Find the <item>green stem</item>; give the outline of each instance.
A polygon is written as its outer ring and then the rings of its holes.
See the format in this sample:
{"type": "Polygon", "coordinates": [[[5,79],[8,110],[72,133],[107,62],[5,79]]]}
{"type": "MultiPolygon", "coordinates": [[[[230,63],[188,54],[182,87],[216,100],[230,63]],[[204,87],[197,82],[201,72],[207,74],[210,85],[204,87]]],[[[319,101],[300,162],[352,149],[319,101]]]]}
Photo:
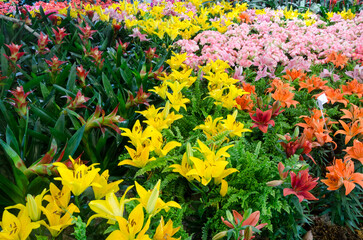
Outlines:
{"type": "Polygon", "coordinates": [[[79,197],[77,196],[75,196],[75,203],[79,210],[80,210],[80,208],[79,197]]]}

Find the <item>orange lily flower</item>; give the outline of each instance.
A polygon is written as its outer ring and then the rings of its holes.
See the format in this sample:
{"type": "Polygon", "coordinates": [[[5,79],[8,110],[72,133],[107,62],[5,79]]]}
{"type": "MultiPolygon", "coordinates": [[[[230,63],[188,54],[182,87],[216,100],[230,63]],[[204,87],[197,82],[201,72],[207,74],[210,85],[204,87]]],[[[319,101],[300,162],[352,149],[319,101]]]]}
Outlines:
{"type": "Polygon", "coordinates": [[[307,89],[309,93],[314,90],[320,89],[323,90],[327,89],[327,86],[324,85],[329,81],[322,81],[322,79],[314,75],[310,78],[305,79],[305,81],[300,81],[299,84],[300,86],[299,91],[302,89],[307,89]]]}
{"type": "Polygon", "coordinates": [[[349,126],[344,122],[345,121],[340,120],[339,121],[345,130],[339,130],[335,132],[334,136],[338,134],[341,134],[345,135],[345,145],[346,143],[347,145],[351,138],[359,134],[363,133],[363,127],[358,125],[358,122],[360,121],[355,121],[354,123],[350,123],[349,126]]]}
{"type": "Polygon", "coordinates": [[[247,94],[246,95],[238,96],[235,100],[237,104],[236,105],[237,109],[246,111],[251,112],[252,112],[254,105],[252,98],[251,100],[251,95],[247,94]]]}
{"type": "MultiPolygon", "coordinates": [[[[348,100],[344,98],[342,93],[340,89],[335,89],[327,87],[325,91],[324,92],[326,95],[329,103],[334,104],[336,102],[342,103],[346,107],[349,102],[348,100]]],[[[321,94],[322,93],[314,95],[315,98],[319,97],[321,94]]]]}
{"type": "Polygon", "coordinates": [[[362,163],[363,165],[363,142],[357,141],[359,140],[354,140],[353,145],[352,147],[348,147],[343,151],[347,152],[345,159],[352,159],[350,158],[356,159],[362,163]]]}
{"type": "Polygon", "coordinates": [[[360,98],[362,98],[363,94],[363,84],[359,83],[358,82],[355,78],[353,81],[349,82],[347,82],[347,85],[342,85],[343,94],[346,95],[358,94],[356,95],[360,98]]]}
{"type": "Polygon", "coordinates": [[[354,122],[359,119],[362,118],[363,118],[363,108],[361,108],[353,104],[349,110],[345,109],[341,109],[341,110],[345,115],[342,116],[341,119],[349,119],[353,121],[351,122],[354,122]]]}
{"type": "Polygon", "coordinates": [[[320,180],[328,186],[327,190],[334,190],[332,191],[339,189],[343,184],[346,190],[345,195],[347,195],[355,188],[355,184],[353,183],[359,184],[362,188],[363,186],[363,174],[361,173],[354,173],[354,162],[349,160],[343,162],[342,159],[336,159],[334,165],[327,167],[327,170],[330,172],[326,174],[327,179],[320,180]]]}
{"type": "Polygon", "coordinates": [[[334,51],[330,53],[325,61],[328,63],[330,62],[334,64],[336,68],[341,67],[342,70],[348,62],[348,57],[347,57],[341,53],[338,54],[334,51]]]}
{"type": "Polygon", "coordinates": [[[276,78],[275,80],[274,78],[271,84],[271,87],[267,89],[266,90],[267,93],[273,92],[274,91],[280,89],[295,90],[293,86],[292,88],[289,83],[285,83],[280,79],[276,78]]]}
{"type": "Polygon", "coordinates": [[[296,104],[297,104],[300,102],[293,100],[293,98],[295,94],[292,92],[291,92],[286,88],[281,88],[283,89],[278,89],[275,93],[271,95],[274,100],[279,101],[280,101],[282,107],[286,107],[287,105],[288,109],[293,104],[296,109],[296,104]]]}
{"type": "Polygon", "coordinates": [[[255,86],[250,84],[251,83],[247,83],[243,82],[242,85],[242,87],[244,91],[249,93],[250,94],[256,94],[255,90],[255,86]]]}
{"type": "Polygon", "coordinates": [[[243,12],[239,14],[238,18],[242,23],[246,23],[248,24],[253,22],[250,18],[249,14],[248,14],[244,12],[243,12]]]}
{"type": "Polygon", "coordinates": [[[294,69],[290,70],[286,70],[286,75],[282,76],[282,78],[284,78],[290,81],[295,81],[293,80],[299,79],[299,81],[301,81],[305,80],[306,75],[307,74],[302,71],[304,70],[299,70],[294,69]]]}

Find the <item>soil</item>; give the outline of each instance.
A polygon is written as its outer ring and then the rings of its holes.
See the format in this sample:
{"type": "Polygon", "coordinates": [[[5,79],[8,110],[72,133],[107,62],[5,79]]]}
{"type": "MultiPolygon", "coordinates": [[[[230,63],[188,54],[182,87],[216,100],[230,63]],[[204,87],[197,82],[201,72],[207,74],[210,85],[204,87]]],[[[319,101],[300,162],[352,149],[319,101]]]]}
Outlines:
{"type": "Polygon", "coordinates": [[[355,230],[354,232],[347,227],[343,226],[339,226],[330,224],[330,223],[322,218],[319,218],[315,219],[314,224],[311,229],[313,237],[314,240],[363,240],[363,226],[361,226],[359,230],[355,230]]]}

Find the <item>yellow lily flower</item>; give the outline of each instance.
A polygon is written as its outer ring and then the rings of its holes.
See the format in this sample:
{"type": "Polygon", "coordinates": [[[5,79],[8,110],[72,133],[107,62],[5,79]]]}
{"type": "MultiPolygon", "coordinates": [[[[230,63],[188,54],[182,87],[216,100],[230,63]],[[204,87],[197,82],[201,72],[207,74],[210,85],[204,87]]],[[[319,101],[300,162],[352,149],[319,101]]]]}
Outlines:
{"type": "Polygon", "coordinates": [[[152,151],[154,151],[159,157],[163,157],[167,155],[167,153],[176,147],[180,147],[181,145],[181,143],[174,141],[173,141],[166,143],[164,147],[162,147],[164,143],[162,134],[158,131],[155,131],[153,136],[151,138],[151,145],[152,151]]]}
{"type": "MultiPolygon", "coordinates": [[[[88,187],[93,186],[100,186],[96,183],[92,183],[97,174],[101,170],[98,168],[94,168],[94,164],[89,167],[83,164],[76,166],[73,170],[69,169],[64,163],[57,162],[52,164],[58,167],[57,169],[60,175],[60,177],[53,178],[56,180],[60,180],[64,186],[69,187],[74,195],[78,196],[85,191],[88,187]]],[[[73,157],[70,157],[71,161],[74,163],[73,157]]]]}
{"type": "Polygon", "coordinates": [[[166,225],[164,223],[163,216],[161,216],[161,220],[159,226],[158,226],[154,235],[153,240],[179,240],[182,238],[174,238],[172,237],[180,228],[181,227],[173,228],[173,224],[172,220],[169,220],[166,225]]]}
{"type": "Polygon", "coordinates": [[[170,69],[174,69],[178,70],[181,66],[182,67],[186,65],[182,63],[187,59],[187,53],[181,54],[177,54],[173,52],[173,56],[168,60],[165,62],[172,68],[170,69]]]}
{"type": "Polygon", "coordinates": [[[169,167],[174,169],[171,171],[178,173],[184,177],[189,181],[191,181],[195,178],[192,176],[187,176],[187,174],[192,168],[188,163],[187,155],[185,152],[183,155],[181,164],[173,164],[170,166],[169,167]]]}
{"type": "Polygon", "coordinates": [[[107,219],[109,224],[113,224],[115,223],[117,219],[116,217],[123,217],[124,207],[125,204],[131,200],[125,200],[125,199],[127,192],[134,186],[129,186],[124,193],[120,200],[118,200],[114,192],[111,192],[107,194],[105,200],[94,200],[89,203],[90,208],[95,212],[97,213],[93,215],[88,219],[87,225],[95,218],[99,217],[107,219]]]}
{"type": "Polygon", "coordinates": [[[137,205],[130,214],[128,220],[122,217],[116,216],[119,226],[119,230],[114,231],[108,236],[106,240],[151,240],[149,236],[145,234],[149,227],[150,223],[150,217],[147,221],[145,225],[144,224],[144,215],[143,208],[141,205],[137,205]]]}
{"type": "Polygon", "coordinates": [[[93,182],[98,184],[100,186],[92,186],[95,198],[98,200],[102,198],[107,194],[110,192],[115,192],[119,191],[119,187],[118,185],[124,180],[119,180],[114,182],[108,183],[109,173],[108,169],[107,171],[106,169],[101,175],[97,174],[93,182]]]}
{"type": "Polygon", "coordinates": [[[161,98],[165,100],[166,98],[166,93],[168,89],[166,82],[163,82],[161,85],[153,87],[155,88],[148,91],[150,92],[154,92],[160,96],[161,98]]]}
{"type": "Polygon", "coordinates": [[[167,210],[168,212],[170,207],[181,208],[181,206],[177,203],[173,201],[170,201],[166,203],[160,198],[159,197],[160,185],[161,181],[159,180],[152,190],[147,191],[140,185],[135,181],[135,184],[137,192],[139,196],[139,198],[135,198],[131,200],[136,200],[145,208],[146,212],[152,216],[156,214],[163,209],[167,212],[167,210]]]}
{"type": "Polygon", "coordinates": [[[149,137],[153,136],[152,135],[152,129],[148,127],[143,132],[139,120],[137,120],[134,125],[131,132],[128,128],[120,128],[120,129],[125,132],[120,134],[123,136],[126,136],[130,138],[131,141],[128,141],[135,146],[142,145],[147,141],[149,141],[149,137]]]}
{"type": "Polygon", "coordinates": [[[208,140],[210,139],[218,133],[219,131],[218,127],[217,127],[219,120],[223,119],[223,117],[219,117],[213,120],[211,116],[209,114],[208,116],[205,120],[205,123],[198,126],[193,129],[194,130],[199,129],[203,130],[203,132],[206,136],[208,140]]]}
{"type": "Polygon", "coordinates": [[[0,222],[0,227],[1,225],[2,230],[0,233],[0,239],[19,240],[26,240],[30,234],[32,230],[37,228],[40,226],[39,223],[30,222],[32,221],[29,217],[27,208],[23,207],[19,212],[17,217],[10,213],[6,210],[4,210],[2,217],[2,222],[0,222]]]}
{"type": "Polygon", "coordinates": [[[59,209],[57,205],[53,203],[49,203],[46,208],[42,207],[42,211],[46,216],[49,224],[48,225],[45,221],[41,221],[40,224],[46,227],[49,231],[53,237],[57,237],[65,228],[73,224],[72,221],[72,214],[75,212],[79,212],[79,209],[73,204],[69,204],[63,216],[63,210],[59,209]]]}
{"type": "Polygon", "coordinates": [[[130,165],[136,167],[141,168],[145,166],[150,162],[156,160],[156,158],[155,157],[149,158],[150,151],[150,147],[148,146],[147,146],[138,145],[135,150],[126,146],[125,147],[129,153],[131,158],[131,160],[129,159],[124,160],[119,163],[118,166],[126,165],[130,165]]]}
{"type": "Polygon", "coordinates": [[[202,142],[198,139],[197,141],[199,146],[199,148],[196,147],[197,150],[204,155],[205,159],[211,163],[222,160],[223,162],[225,159],[225,157],[230,157],[230,156],[227,152],[228,149],[234,146],[235,145],[231,145],[225,146],[219,149],[216,153],[207,146],[202,142]]]}
{"type": "Polygon", "coordinates": [[[31,218],[32,221],[39,221],[41,216],[41,211],[42,203],[44,195],[47,191],[48,190],[44,189],[41,194],[38,195],[34,198],[32,195],[28,194],[26,198],[27,201],[25,206],[22,204],[17,204],[17,205],[5,208],[6,209],[10,209],[14,208],[21,209],[26,208],[30,218],[31,218]]]}
{"type": "Polygon", "coordinates": [[[59,190],[57,186],[53,183],[50,183],[50,191],[51,195],[46,195],[44,196],[44,200],[48,201],[50,203],[55,203],[60,209],[64,210],[68,207],[71,195],[71,191],[69,187],[65,186],[63,186],[62,190],[59,190]]]}
{"type": "Polygon", "coordinates": [[[231,137],[237,136],[240,137],[242,136],[242,132],[253,132],[249,129],[244,128],[244,124],[240,123],[241,122],[236,122],[236,119],[238,111],[236,109],[232,115],[227,115],[227,119],[222,121],[224,123],[221,125],[225,130],[229,130],[233,131],[228,135],[231,137]]]}

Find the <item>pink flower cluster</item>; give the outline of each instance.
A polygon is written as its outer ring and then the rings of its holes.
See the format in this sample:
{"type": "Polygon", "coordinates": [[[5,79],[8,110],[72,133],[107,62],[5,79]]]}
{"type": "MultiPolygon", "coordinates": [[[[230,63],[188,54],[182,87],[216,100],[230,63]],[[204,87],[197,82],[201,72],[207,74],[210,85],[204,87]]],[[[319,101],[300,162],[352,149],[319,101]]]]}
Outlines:
{"type": "Polygon", "coordinates": [[[240,66],[244,68],[254,66],[258,68],[258,78],[266,76],[273,77],[276,67],[280,64],[287,69],[300,69],[308,71],[312,64],[316,64],[323,63],[327,55],[332,51],[341,52],[348,57],[352,57],[358,59],[363,59],[363,47],[362,43],[363,37],[363,13],[361,13],[352,20],[342,20],[334,24],[329,26],[324,22],[318,19],[310,26],[306,26],[305,22],[299,19],[289,20],[280,20],[276,13],[268,10],[266,15],[254,15],[254,10],[248,10],[254,22],[250,24],[243,23],[239,25],[234,24],[230,26],[227,31],[223,34],[216,31],[205,31],[199,34],[193,40],[178,40],[175,45],[181,47],[182,52],[187,52],[189,57],[186,62],[191,67],[202,65],[211,60],[222,59],[220,60],[228,61],[231,66],[240,66]]]}

